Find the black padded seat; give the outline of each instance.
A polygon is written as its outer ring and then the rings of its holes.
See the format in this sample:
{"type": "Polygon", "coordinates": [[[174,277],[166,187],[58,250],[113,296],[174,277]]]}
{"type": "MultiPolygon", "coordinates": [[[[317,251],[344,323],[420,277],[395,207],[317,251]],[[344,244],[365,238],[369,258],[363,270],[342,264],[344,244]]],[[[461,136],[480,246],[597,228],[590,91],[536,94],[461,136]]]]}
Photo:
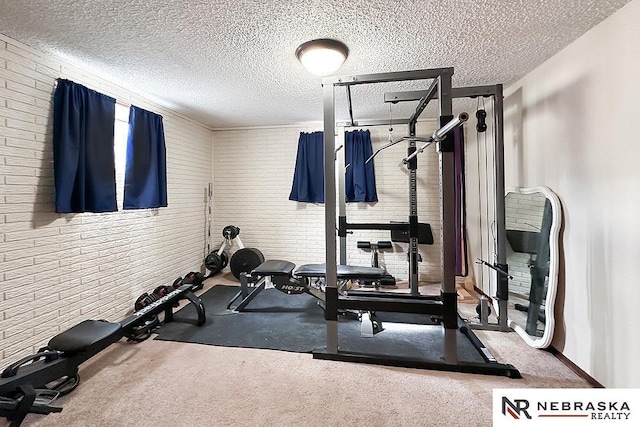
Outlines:
{"type": "Polygon", "coordinates": [[[252,277],[279,276],[290,276],[296,265],[288,261],[280,260],[267,260],[254,269],[251,273],[252,277]]]}
{"type": "Polygon", "coordinates": [[[57,335],[50,340],[48,344],[49,348],[66,353],[73,353],[85,351],[93,346],[111,338],[120,332],[121,328],[121,324],[98,320],[86,320],[57,335]]]}
{"type": "MultiPolygon", "coordinates": [[[[337,279],[380,279],[387,276],[387,272],[381,268],[362,266],[337,265],[337,279]]],[[[322,264],[308,264],[300,266],[296,271],[296,276],[309,277],[326,277],[326,264],[322,264]]]]}

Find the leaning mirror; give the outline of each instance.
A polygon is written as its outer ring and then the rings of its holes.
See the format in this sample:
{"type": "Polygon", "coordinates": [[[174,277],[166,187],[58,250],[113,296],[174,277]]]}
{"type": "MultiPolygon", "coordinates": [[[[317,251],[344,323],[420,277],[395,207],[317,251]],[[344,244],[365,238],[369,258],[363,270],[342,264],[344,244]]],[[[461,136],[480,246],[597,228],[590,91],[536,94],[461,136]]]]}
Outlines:
{"type": "Polygon", "coordinates": [[[558,197],[549,189],[545,187],[508,189],[505,198],[505,220],[507,243],[506,257],[509,275],[509,302],[508,306],[509,326],[514,330],[531,346],[537,348],[545,348],[550,345],[554,328],[554,309],[558,278],[558,242],[561,219],[561,211],[558,197]]]}

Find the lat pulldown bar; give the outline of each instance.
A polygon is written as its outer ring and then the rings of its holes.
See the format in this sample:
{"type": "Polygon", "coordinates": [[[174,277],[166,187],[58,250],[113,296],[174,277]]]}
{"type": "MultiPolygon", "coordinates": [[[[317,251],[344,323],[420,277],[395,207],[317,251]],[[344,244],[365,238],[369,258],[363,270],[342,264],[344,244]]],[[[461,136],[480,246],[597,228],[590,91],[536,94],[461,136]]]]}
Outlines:
{"type": "Polygon", "coordinates": [[[425,149],[434,142],[439,142],[445,139],[447,133],[453,129],[467,121],[469,116],[466,112],[462,112],[442,127],[434,132],[432,136],[427,138],[414,136],[404,136],[399,139],[386,144],[374,152],[365,162],[366,163],[370,162],[378,153],[400,142],[408,140],[420,142],[425,142],[425,144],[418,150],[411,155],[403,159],[403,163],[405,164],[425,149]]]}
{"type": "Polygon", "coordinates": [[[468,120],[469,115],[465,112],[461,112],[457,117],[455,117],[444,126],[436,131],[434,133],[428,140],[425,144],[408,156],[403,159],[403,164],[408,164],[410,160],[411,160],[423,151],[434,142],[439,142],[444,140],[448,132],[461,125],[468,120]]]}

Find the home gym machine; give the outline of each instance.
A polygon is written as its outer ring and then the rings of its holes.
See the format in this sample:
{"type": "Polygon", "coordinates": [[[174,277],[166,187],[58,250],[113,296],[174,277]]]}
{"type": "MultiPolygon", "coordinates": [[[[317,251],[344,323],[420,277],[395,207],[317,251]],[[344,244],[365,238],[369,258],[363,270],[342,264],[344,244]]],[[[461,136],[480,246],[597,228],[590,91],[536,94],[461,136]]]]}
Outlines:
{"type": "MultiPolygon", "coordinates": [[[[326,347],[313,353],[315,358],[419,368],[499,375],[517,378],[521,375],[513,366],[498,363],[468,327],[460,321],[457,310],[457,298],[455,280],[455,230],[457,226],[454,219],[455,194],[454,175],[454,148],[452,130],[468,119],[465,112],[454,118],[452,111],[452,83],[453,67],[400,72],[323,78],[324,143],[326,286],[325,291],[326,347]],[[418,80],[431,80],[430,86],[419,100],[417,108],[411,118],[402,122],[408,124],[408,153],[404,160],[410,171],[410,183],[412,187],[418,185],[415,172],[418,154],[425,148],[416,148],[416,142],[436,143],[439,156],[440,202],[442,225],[440,232],[442,244],[441,248],[442,278],[440,298],[427,299],[417,293],[417,256],[418,222],[416,197],[411,197],[408,224],[348,224],[340,209],[340,220],[337,228],[340,238],[350,229],[408,230],[410,240],[411,294],[385,293],[339,295],[337,284],[336,244],[335,233],[336,228],[335,133],[335,88],[344,86],[347,91],[347,99],[351,101],[350,88],[356,85],[418,80]],[[428,361],[414,358],[340,350],[339,343],[338,312],[345,309],[405,313],[416,313],[435,316],[440,319],[441,335],[441,355],[439,360],[428,361]],[[416,121],[432,99],[437,99],[439,107],[439,129],[427,140],[416,137],[416,121]],[[482,357],[483,363],[461,361],[458,357],[458,332],[472,343],[482,357]]],[[[354,109],[349,105],[350,115],[354,109]]]]}
{"type": "MultiPolygon", "coordinates": [[[[495,202],[494,206],[496,214],[496,261],[492,263],[479,259],[479,263],[494,270],[497,284],[494,303],[497,313],[497,323],[491,323],[488,318],[491,311],[489,299],[482,295],[478,307],[479,323],[469,323],[473,329],[490,330],[505,332],[509,331],[507,310],[508,296],[508,267],[506,261],[506,234],[504,193],[505,195],[504,172],[504,129],[503,106],[503,84],[493,85],[451,88],[451,98],[490,98],[493,102],[494,148],[495,164],[495,202]]],[[[384,101],[388,103],[419,101],[428,95],[428,91],[422,90],[417,91],[395,92],[389,92],[384,94],[384,101]]],[[[480,133],[487,130],[485,109],[480,109],[475,113],[478,120],[476,130],[480,133]]]]}
{"type": "Polygon", "coordinates": [[[58,396],[69,393],[76,388],[80,380],[78,372],[80,365],[122,338],[127,336],[134,342],[149,318],[164,311],[164,322],[173,321],[173,307],[180,299],[187,299],[197,310],[197,325],[201,327],[206,321],[203,303],[192,291],[192,284],[184,284],[152,303],[115,323],[102,320],[86,320],[51,338],[47,346],[32,355],[23,358],[5,368],[0,375],[0,415],[10,420],[10,427],[18,427],[28,413],[44,414],[60,412],[62,408],[51,404],[58,396]]]}

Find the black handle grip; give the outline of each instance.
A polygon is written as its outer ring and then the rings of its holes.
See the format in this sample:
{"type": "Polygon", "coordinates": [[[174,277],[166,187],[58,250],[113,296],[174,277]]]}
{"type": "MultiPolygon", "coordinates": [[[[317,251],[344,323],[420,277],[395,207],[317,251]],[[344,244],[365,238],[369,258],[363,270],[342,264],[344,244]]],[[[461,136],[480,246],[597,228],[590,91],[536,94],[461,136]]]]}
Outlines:
{"type": "Polygon", "coordinates": [[[25,364],[34,360],[37,360],[44,357],[48,360],[54,360],[59,357],[59,353],[56,351],[43,351],[25,357],[21,359],[6,367],[4,371],[0,375],[1,378],[7,378],[15,376],[17,373],[19,368],[25,364]]]}

